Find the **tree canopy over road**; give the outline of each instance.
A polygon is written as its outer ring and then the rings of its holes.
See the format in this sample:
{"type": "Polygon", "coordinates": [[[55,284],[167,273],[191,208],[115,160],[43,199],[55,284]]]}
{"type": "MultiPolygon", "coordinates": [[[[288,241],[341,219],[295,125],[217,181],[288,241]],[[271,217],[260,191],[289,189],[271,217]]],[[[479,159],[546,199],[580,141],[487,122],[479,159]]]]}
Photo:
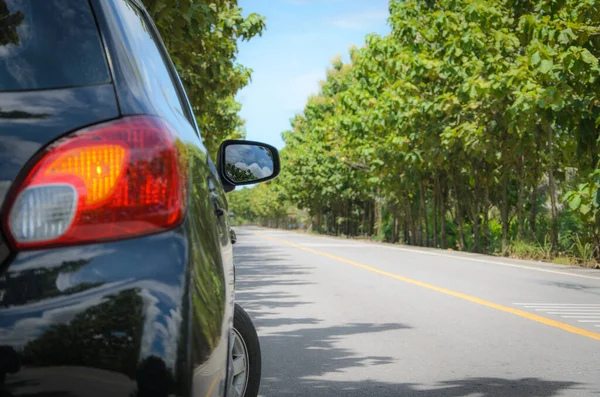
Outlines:
{"type": "Polygon", "coordinates": [[[238,113],[242,106],[235,100],[236,93],[249,83],[251,70],[235,62],[238,49],[238,40],[249,40],[262,33],[265,27],[265,17],[252,13],[244,18],[236,0],[142,0],[158,27],[164,42],[184,84],[202,132],[203,140],[211,155],[215,157],[219,145],[224,139],[244,137],[243,122],[238,113]]]}
{"type": "Polygon", "coordinates": [[[283,131],[282,174],[274,183],[234,192],[231,203],[239,221],[284,226],[297,225],[298,219],[289,216],[305,210],[307,226],[318,232],[350,236],[369,236],[388,241],[489,253],[499,253],[557,261],[590,263],[600,256],[600,63],[600,0],[390,0],[389,36],[368,35],[363,47],[350,49],[350,63],[335,58],[318,94],[309,97],[303,112],[292,118],[290,131],[283,131]]]}

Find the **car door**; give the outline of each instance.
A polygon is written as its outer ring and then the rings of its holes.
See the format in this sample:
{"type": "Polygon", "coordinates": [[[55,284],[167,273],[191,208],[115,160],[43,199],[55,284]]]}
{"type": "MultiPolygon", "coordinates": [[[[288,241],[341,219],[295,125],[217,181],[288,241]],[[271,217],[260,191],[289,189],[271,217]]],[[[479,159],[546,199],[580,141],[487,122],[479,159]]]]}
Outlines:
{"type": "Polygon", "coordinates": [[[107,32],[106,39],[115,69],[115,87],[123,114],[155,114],[166,119],[176,130],[182,152],[189,166],[189,191],[185,230],[189,259],[188,279],[189,283],[188,292],[189,306],[184,314],[184,322],[189,317],[189,327],[184,334],[188,341],[185,353],[189,360],[191,395],[220,396],[225,394],[229,351],[229,340],[233,319],[233,266],[231,245],[226,237],[228,224],[223,188],[210,166],[211,160],[202,140],[186,93],[155,26],[142,4],[136,0],[92,0],[95,9],[99,10],[100,22],[107,32]]]}
{"type": "MultiPolygon", "coordinates": [[[[191,179],[192,189],[197,189],[191,193],[190,223],[194,229],[199,231],[191,243],[196,245],[191,249],[195,252],[204,251],[216,256],[212,242],[215,237],[219,260],[211,259],[212,265],[204,264],[195,269],[197,273],[216,275],[223,281],[223,285],[217,284],[212,293],[221,295],[225,298],[222,320],[214,323],[221,323],[221,347],[227,346],[226,355],[229,360],[229,345],[227,340],[233,325],[235,294],[235,276],[232,245],[229,232],[230,224],[226,194],[213,161],[202,141],[201,131],[196,121],[192,107],[182,82],[171,60],[156,28],[149,16],[145,13],[150,32],[162,54],[165,65],[169,72],[173,86],[178,93],[178,101],[181,105],[187,122],[192,126],[197,139],[188,148],[188,154],[192,162],[191,179]]],[[[222,373],[225,368],[211,368],[220,361],[204,362],[198,358],[193,381],[194,389],[203,395],[221,395],[226,392],[223,388],[228,384],[226,371],[222,373]],[[221,379],[220,387],[205,390],[210,381],[213,386],[216,379],[221,379]]],[[[220,299],[197,290],[196,306],[219,306],[220,299]],[[207,305],[208,301],[214,304],[207,305]]],[[[222,356],[224,352],[219,352],[214,356],[222,356]]]]}

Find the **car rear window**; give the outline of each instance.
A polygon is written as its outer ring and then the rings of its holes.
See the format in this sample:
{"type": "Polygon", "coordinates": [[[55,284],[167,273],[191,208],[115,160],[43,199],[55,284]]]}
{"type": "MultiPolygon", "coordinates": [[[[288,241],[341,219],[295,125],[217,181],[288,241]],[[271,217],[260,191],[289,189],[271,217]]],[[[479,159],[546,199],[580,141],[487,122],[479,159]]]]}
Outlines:
{"type": "Polygon", "coordinates": [[[99,84],[110,82],[110,76],[104,52],[95,20],[88,0],[0,0],[0,91],[16,91],[72,87],[99,84]]]}

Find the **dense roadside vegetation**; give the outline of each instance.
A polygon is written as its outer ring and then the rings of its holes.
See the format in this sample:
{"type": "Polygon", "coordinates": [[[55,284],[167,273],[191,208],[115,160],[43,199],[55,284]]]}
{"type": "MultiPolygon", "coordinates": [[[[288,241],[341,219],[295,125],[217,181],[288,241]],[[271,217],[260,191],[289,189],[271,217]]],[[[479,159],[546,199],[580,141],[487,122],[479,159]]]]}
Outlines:
{"type": "Polygon", "coordinates": [[[591,264],[600,258],[600,66],[600,0],[390,0],[389,36],[368,35],[364,47],[351,49],[349,64],[335,58],[319,93],[309,98],[303,112],[291,119],[291,130],[283,132],[282,175],[271,184],[235,191],[230,199],[237,223],[252,223],[282,227],[305,227],[316,232],[349,236],[366,236],[391,242],[551,260],[558,262],[591,264]]]}
{"type": "Polygon", "coordinates": [[[244,18],[236,0],[142,0],[154,20],[183,82],[197,118],[198,125],[201,129],[205,145],[214,159],[220,143],[225,139],[244,137],[244,122],[239,115],[240,105],[235,99],[235,94],[249,82],[251,70],[235,62],[238,50],[238,40],[248,40],[262,33],[265,27],[265,17],[252,13],[244,18]]]}

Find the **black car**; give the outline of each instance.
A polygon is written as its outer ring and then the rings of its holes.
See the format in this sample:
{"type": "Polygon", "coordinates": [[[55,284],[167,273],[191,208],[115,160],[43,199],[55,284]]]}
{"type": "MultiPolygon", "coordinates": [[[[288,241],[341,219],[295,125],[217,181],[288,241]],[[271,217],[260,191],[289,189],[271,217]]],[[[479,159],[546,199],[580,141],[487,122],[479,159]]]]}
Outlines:
{"type": "Polygon", "coordinates": [[[225,193],[240,185],[270,180],[279,174],[278,150],[268,145],[246,141],[226,141],[221,146],[215,167],[208,155],[185,92],[156,29],[141,3],[133,0],[0,0],[0,395],[41,397],[86,396],[256,396],[260,379],[260,352],[256,333],[246,313],[235,305],[232,239],[225,193]]]}

